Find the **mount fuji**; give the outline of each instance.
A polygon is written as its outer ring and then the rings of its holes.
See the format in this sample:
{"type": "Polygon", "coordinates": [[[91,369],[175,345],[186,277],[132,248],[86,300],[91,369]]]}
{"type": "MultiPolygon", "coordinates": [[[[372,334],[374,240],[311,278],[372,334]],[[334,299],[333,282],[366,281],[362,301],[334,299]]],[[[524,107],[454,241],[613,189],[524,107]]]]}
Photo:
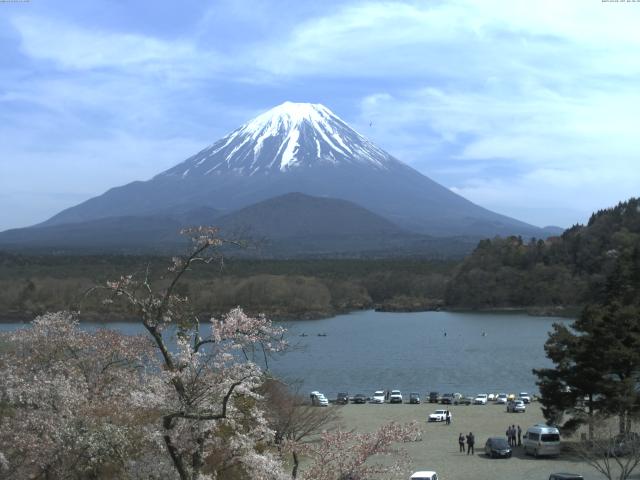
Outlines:
{"type": "Polygon", "coordinates": [[[286,102],[256,117],[198,153],[147,181],[137,181],[115,188],[59,213],[43,223],[25,230],[91,222],[117,217],[179,216],[183,212],[213,209],[228,217],[234,212],[257,203],[294,192],[316,197],[348,201],[391,223],[401,231],[438,237],[457,236],[485,237],[499,235],[522,235],[528,237],[546,237],[550,232],[480,207],[430,179],[392,156],[358,133],[325,106],[318,104],[286,102]]]}

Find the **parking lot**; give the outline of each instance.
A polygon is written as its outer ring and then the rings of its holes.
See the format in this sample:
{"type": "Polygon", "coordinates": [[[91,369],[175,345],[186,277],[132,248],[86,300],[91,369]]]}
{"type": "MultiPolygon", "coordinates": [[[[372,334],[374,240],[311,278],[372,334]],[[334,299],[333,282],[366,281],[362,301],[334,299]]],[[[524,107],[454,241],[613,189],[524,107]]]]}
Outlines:
{"type": "Polygon", "coordinates": [[[393,421],[400,422],[419,421],[422,433],[422,441],[404,444],[411,459],[410,471],[423,470],[435,470],[442,480],[547,480],[553,472],[568,472],[582,474],[586,480],[594,480],[604,478],[587,464],[564,453],[556,458],[535,458],[525,455],[521,448],[515,447],[512,459],[490,459],[483,454],[485,440],[491,436],[504,435],[508,425],[520,425],[524,432],[528,426],[545,422],[538,403],[529,404],[524,413],[507,413],[505,405],[496,405],[491,402],[486,405],[445,405],[425,403],[417,405],[401,404],[369,404],[357,405],[351,404],[341,407],[343,427],[360,431],[370,431],[387,422],[393,421]],[[473,456],[459,453],[458,435],[473,432],[476,439],[476,452],[473,456]],[[452,416],[451,426],[443,423],[426,423],[427,416],[440,408],[448,408],[452,416]]]}

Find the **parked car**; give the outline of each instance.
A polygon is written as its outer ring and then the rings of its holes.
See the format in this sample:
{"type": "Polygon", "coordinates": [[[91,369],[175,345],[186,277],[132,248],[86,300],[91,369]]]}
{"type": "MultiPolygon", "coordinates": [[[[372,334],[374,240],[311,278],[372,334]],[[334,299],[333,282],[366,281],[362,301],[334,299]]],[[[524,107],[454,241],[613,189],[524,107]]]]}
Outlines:
{"type": "Polygon", "coordinates": [[[543,455],[556,456],[560,454],[560,433],[557,428],[548,426],[544,424],[537,424],[528,428],[523,436],[522,441],[525,454],[530,454],[536,457],[543,455]]]}
{"type": "Polygon", "coordinates": [[[344,392],[340,392],[342,393],[338,393],[336,400],[336,404],[345,405],[343,404],[348,404],[349,400],[349,398],[348,393],[344,392]]]}
{"type": "Polygon", "coordinates": [[[412,393],[410,393],[409,402],[411,404],[419,404],[421,403],[421,399],[419,394],[414,392],[412,393]]]}
{"type": "Polygon", "coordinates": [[[385,393],[383,390],[379,390],[374,392],[371,402],[377,404],[381,404],[385,403],[385,393]]]}
{"type": "Polygon", "coordinates": [[[454,394],[452,393],[446,393],[444,394],[443,394],[440,400],[441,403],[444,404],[453,404],[454,402],[454,394]]]}
{"type": "Polygon", "coordinates": [[[429,393],[429,403],[438,403],[439,397],[439,393],[437,392],[433,391],[429,393]]]}
{"type": "Polygon", "coordinates": [[[524,413],[526,409],[524,401],[520,400],[512,400],[514,401],[509,401],[507,404],[507,412],[518,413],[524,413]]]}
{"type": "Polygon", "coordinates": [[[484,450],[486,455],[492,458],[510,458],[512,455],[512,450],[505,437],[490,437],[485,444],[484,450]]]}
{"type": "Polygon", "coordinates": [[[494,401],[496,397],[496,394],[492,393],[491,393],[489,394],[488,395],[488,401],[494,401]]]}
{"type": "Polygon", "coordinates": [[[454,404],[459,405],[470,405],[474,402],[474,397],[468,396],[461,396],[460,398],[454,401],[454,404]]]}
{"type": "Polygon", "coordinates": [[[360,393],[353,396],[352,403],[357,404],[364,404],[367,402],[367,398],[364,394],[360,393]]]}
{"type": "Polygon", "coordinates": [[[487,394],[477,394],[475,398],[473,403],[477,405],[486,405],[488,396],[487,394]]]}
{"type": "Polygon", "coordinates": [[[420,471],[413,473],[410,478],[410,480],[438,480],[437,472],[433,471],[420,471]]]}
{"type": "Polygon", "coordinates": [[[403,398],[401,392],[398,390],[392,390],[389,397],[389,402],[392,403],[401,403],[403,402],[403,398]]]}
{"type": "MultiPolygon", "coordinates": [[[[428,420],[428,422],[441,422],[446,421],[447,411],[446,409],[440,409],[429,415],[428,420]]],[[[449,414],[451,420],[452,416],[450,411],[449,414]]]]}
{"type": "Polygon", "coordinates": [[[509,393],[507,396],[507,401],[514,400],[515,400],[516,397],[514,393],[509,393]]]}
{"type": "Polygon", "coordinates": [[[498,404],[506,404],[508,400],[507,395],[506,393],[499,393],[496,397],[495,402],[498,404]]]}
{"type": "Polygon", "coordinates": [[[567,473],[554,473],[550,475],[549,480],[584,480],[583,476],[579,474],[567,473]]]}
{"type": "Polygon", "coordinates": [[[326,396],[318,391],[313,391],[310,395],[312,405],[321,406],[328,406],[329,404],[328,399],[325,397],[326,396]]]}
{"type": "Polygon", "coordinates": [[[519,398],[524,401],[525,404],[529,404],[531,401],[531,397],[529,393],[525,392],[520,392],[519,394],[519,398]]]}

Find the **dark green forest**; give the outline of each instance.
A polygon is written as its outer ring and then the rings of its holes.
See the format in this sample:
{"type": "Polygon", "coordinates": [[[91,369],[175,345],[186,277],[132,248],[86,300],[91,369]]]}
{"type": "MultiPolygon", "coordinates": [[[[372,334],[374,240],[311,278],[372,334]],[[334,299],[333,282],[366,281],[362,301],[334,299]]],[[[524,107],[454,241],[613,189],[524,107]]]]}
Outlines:
{"type": "Polygon", "coordinates": [[[498,238],[481,241],[473,253],[458,266],[448,284],[445,295],[446,305],[468,308],[538,307],[542,311],[557,312],[561,308],[580,307],[588,303],[600,302],[604,299],[607,279],[615,268],[620,268],[620,262],[640,253],[640,199],[633,198],[612,208],[601,210],[592,215],[587,225],[575,225],[560,236],[542,240],[533,239],[527,242],[519,237],[498,238]]]}

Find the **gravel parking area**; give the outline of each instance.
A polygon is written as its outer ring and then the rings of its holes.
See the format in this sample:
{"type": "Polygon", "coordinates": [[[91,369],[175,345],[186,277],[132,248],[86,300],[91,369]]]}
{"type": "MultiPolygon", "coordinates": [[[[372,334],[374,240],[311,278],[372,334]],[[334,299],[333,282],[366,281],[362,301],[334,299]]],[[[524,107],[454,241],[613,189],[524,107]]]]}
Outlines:
{"type": "MultiPolygon", "coordinates": [[[[422,441],[404,444],[411,458],[411,470],[435,470],[441,480],[547,480],[550,474],[556,472],[581,473],[586,480],[594,480],[604,478],[587,464],[565,453],[556,458],[535,458],[524,455],[522,448],[516,447],[512,459],[490,459],[483,452],[486,439],[491,436],[504,436],[508,425],[520,425],[524,433],[527,427],[544,421],[538,402],[529,404],[525,413],[507,413],[505,405],[496,405],[491,402],[487,405],[451,406],[425,403],[418,405],[376,405],[372,404],[343,406],[341,411],[345,428],[364,432],[373,430],[384,423],[392,421],[400,422],[419,421],[422,432],[422,441]],[[459,453],[458,436],[461,432],[465,435],[472,431],[476,437],[475,456],[459,453]],[[448,407],[452,415],[452,423],[427,423],[426,418],[436,409],[448,407]]],[[[640,478],[635,475],[631,478],[640,478]]]]}

